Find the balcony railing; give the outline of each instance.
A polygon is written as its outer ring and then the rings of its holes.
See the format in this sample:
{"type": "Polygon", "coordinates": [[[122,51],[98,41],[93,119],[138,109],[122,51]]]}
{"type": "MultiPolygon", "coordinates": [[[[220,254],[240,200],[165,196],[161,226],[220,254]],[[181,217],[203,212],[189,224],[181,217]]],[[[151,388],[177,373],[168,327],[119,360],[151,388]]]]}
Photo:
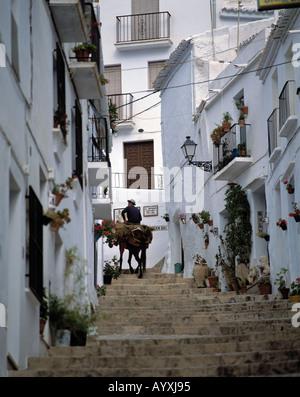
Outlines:
{"type": "Polygon", "coordinates": [[[165,39],[170,38],[170,16],[169,12],[160,12],[158,13],[152,13],[131,15],[119,16],[116,17],[117,21],[117,43],[137,41],[152,40],[165,39]]]}
{"type": "Polygon", "coordinates": [[[117,109],[118,115],[118,122],[123,121],[129,121],[132,119],[133,115],[133,95],[129,93],[124,93],[126,94],[122,94],[108,95],[108,99],[110,103],[115,104],[117,109]]]}
{"type": "Polygon", "coordinates": [[[295,91],[295,81],[291,80],[290,80],[285,83],[285,84],[282,91],[281,92],[279,98],[279,129],[281,129],[289,117],[295,113],[294,107],[295,91]]]}
{"type": "Polygon", "coordinates": [[[215,173],[219,171],[237,157],[249,157],[249,152],[247,136],[247,131],[251,125],[247,124],[243,126],[239,126],[239,124],[234,124],[231,128],[221,139],[221,143],[217,145],[215,143],[214,156],[214,163],[215,173]]]}
{"type": "Polygon", "coordinates": [[[131,174],[121,173],[112,173],[112,188],[126,188],[131,189],[129,188],[150,189],[163,190],[164,186],[163,174],[152,174],[148,175],[147,173],[141,175],[139,174],[137,179],[135,178],[131,178],[131,174]],[[151,186],[149,186],[148,180],[151,180],[151,186]],[[129,183],[132,179],[132,184],[129,183]]]}
{"type": "Polygon", "coordinates": [[[106,138],[101,138],[92,136],[89,140],[88,155],[88,161],[91,162],[105,162],[107,161],[106,148],[106,138]]]}
{"type": "Polygon", "coordinates": [[[276,147],[278,146],[278,127],[279,113],[279,109],[277,108],[273,110],[267,121],[268,131],[268,137],[269,151],[269,155],[271,155],[276,147]]]}

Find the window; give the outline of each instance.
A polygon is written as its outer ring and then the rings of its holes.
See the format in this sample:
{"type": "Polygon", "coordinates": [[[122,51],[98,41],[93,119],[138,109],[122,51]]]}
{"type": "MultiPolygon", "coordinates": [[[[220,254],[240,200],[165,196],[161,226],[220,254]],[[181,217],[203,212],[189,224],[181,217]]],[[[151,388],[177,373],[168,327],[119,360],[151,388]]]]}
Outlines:
{"type": "Polygon", "coordinates": [[[148,62],[148,68],[149,80],[148,85],[149,83],[149,88],[151,89],[153,88],[153,84],[157,77],[160,71],[165,65],[165,61],[156,61],[152,62],[148,62]]]}
{"type": "Polygon", "coordinates": [[[57,81],[57,105],[61,110],[64,114],[66,110],[65,99],[65,66],[63,56],[60,48],[58,44],[57,43],[56,51],[56,55],[57,81]]]}
{"type": "Polygon", "coordinates": [[[30,185],[29,192],[29,286],[32,291],[39,301],[42,302],[43,294],[43,225],[42,221],[43,211],[42,206],[34,191],[30,185]]]}
{"type": "Polygon", "coordinates": [[[75,106],[75,168],[75,173],[80,183],[82,189],[83,185],[83,169],[82,136],[82,120],[80,106],[78,101],[76,99],[75,106]]]}
{"type": "Polygon", "coordinates": [[[132,15],[137,14],[152,13],[159,12],[159,0],[132,0],[132,15]]]}
{"type": "Polygon", "coordinates": [[[106,92],[108,96],[110,95],[119,94],[122,92],[121,71],[121,65],[116,65],[112,66],[105,66],[105,76],[110,82],[106,86],[106,92]]]}

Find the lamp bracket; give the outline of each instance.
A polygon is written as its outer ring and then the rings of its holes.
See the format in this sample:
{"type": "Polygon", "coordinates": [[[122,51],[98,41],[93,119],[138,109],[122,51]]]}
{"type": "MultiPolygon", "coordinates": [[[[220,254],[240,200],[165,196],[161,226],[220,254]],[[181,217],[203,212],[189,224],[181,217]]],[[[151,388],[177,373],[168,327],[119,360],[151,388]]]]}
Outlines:
{"type": "Polygon", "coordinates": [[[189,164],[194,165],[198,167],[203,168],[203,170],[207,172],[211,172],[212,170],[212,161],[189,161],[189,164]]]}

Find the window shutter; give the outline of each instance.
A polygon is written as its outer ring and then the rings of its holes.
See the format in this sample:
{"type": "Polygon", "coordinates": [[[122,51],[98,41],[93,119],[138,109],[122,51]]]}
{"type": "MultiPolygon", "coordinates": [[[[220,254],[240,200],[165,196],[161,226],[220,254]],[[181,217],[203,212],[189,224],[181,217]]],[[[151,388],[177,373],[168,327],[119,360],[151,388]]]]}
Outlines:
{"type": "Polygon", "coordinates": [[[42,302],[43,296],[43,225],[42,221],[43,211],[42,206],[34,191],[30,185],[29,192],[29,260],[29,286],[32,291],[39,301],[42,302]]]}

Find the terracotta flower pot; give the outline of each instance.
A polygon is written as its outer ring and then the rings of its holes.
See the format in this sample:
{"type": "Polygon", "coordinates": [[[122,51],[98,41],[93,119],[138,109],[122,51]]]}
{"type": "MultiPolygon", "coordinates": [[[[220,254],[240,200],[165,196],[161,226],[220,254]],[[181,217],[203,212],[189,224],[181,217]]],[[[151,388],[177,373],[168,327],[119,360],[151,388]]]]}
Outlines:
{"type": "Polygon", "coordinates": [[[215,285],[216,282],[218,282],[218,276],[209,276],[208,278],[210,287],[212,288],[216,288],[215,285]]]}
{"type": "Polygon", "coordinates": [[[200,229],[204,229],[204,224],[203,223],[199,223],[198,225],[200,229]]]}
{"type": "Polygon", "coordinates": [[[271,292],[271,285],[269,284],[262,284],[264,285],[259,285],[258,287],[261,295],[263,295],[270,294],[271,292]]]}

